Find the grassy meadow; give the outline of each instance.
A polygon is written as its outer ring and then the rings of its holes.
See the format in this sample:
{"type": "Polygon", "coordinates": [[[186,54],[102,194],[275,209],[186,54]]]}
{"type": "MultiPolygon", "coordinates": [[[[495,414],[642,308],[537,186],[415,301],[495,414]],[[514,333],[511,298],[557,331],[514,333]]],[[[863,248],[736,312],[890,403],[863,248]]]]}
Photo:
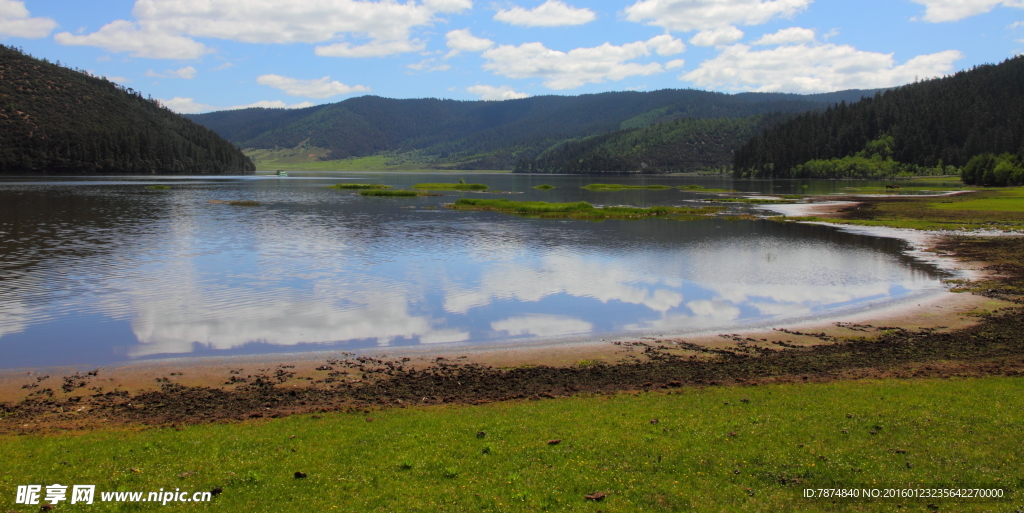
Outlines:
{"type": "Polygon", "coordinates": [[[882,200],[866,199],[856,210],[844,213],[843,219],[811,217],[788,218],[789,220],[822,221],[872,226],[886,226],[927,230],[1024,230],[1024,187],[1010,188],[984,188],[956,195],[933,197],[904,197],[882,200]]]}
{"type": "Polygon", "coordinates": [[[21,484],[96,484],[99,491],[152,491],[177,488],[190,492],[224,488],[213,503],[60,505],[65,511],[207,511],[288,512],[327,511],[579,511],[583,512],[692,511],[935,511],[1013,511],[1024,506],[1023,497],[1013,492],[1024,484],[1024,414],[1021,378],[887,380],[708,388],[503,402],[471,406],[428,406],[350,413],[334,413],[175,428],[111,429],[56,435],[0,436],[5,455],[0,480],[5,510],[13,508],[14,489],[21,484]],[[1011,498],[1003,501],[924,499],[838,501],[803,498],[803,489],[829,487],[1002,487],[1011,498]],[[598,492],[606,495],[599,502],[585,498],[598,492]]]}
{"type": "MultiPolygon", "coordinates": [[[[411,161],[395,163],[394,158],[379,154],[365,157],[329,160],[329,151],[323,148],[308,146],[275,150],[271,149],[247,149],[242,152],[254,162],[257,172],[281,170],[292,171],[367,171],[378,172],[399,171],[403,172],[420,171],[435,173],[452,172],[466,173],[468,171],[429,168],[427,164],[411,161]]],[[[473,173],[510,173],[510,170],[474,170],[473,173]]]]}

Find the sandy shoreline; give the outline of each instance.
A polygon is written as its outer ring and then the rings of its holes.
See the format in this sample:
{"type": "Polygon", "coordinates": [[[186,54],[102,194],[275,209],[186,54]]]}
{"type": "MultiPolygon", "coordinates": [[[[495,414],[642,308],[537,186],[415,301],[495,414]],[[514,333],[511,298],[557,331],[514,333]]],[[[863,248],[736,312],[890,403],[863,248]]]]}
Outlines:
{"type": "MultiPolygon", "coordinates": [[[[955,330],[977,324],[979,318],[968,314],[973,311],[991,311],[1011,304],[966,293],[939,292],[861,311],[836,313],[823,318],[781,321],[777,324],[744,329],[655,336],[630,336],[614,338],[576,340],[553,343],[455,347],[402,347],[361,350],[358,355],[389,359],[409,358],[408,366],[425,367],[441,359],[461,363],[475,363],[497,367],[529,365],[569,366],[585,361],[622,362],[636,357],[631,348],[633,342],[688,343],[713,348],[735,347],[737,343],[775,347],[783,344],[802,345],[820,344],[830,337],[841,339],[868,335],[882,327],[900,327],[906,329],[955,330]]],[[[322,352],[243,356],[168,359],[132,362],[91,369],[68,367],[0,370],[0,402],[17,401],[40,389],[50,388],[59,393],[64,384],[81,394],[115,390],[134,393],[156,389],[167,382],[189,386],[229,387],[232,377],[274,372],[280,368],[293,373],[296,386],[322,378],[325,373],[316,369],[329,361],[354,357],[354,352],[330,351],[322,352]],[[97,370],[96,375],[89,375],[88,370],[97,370]]],[[[891,228],[832,225],[840,229],[879,236],[902,238],[913,246],[910,253],[939,267],[975,279],[982,277],[982,263],[958,261],[933,249],[943,234],[891,228]]],[[[858,203],[845,201],[791,205],[770,205],[769,209],[788,216],[803,215],[828,216],[858,203]]]]}

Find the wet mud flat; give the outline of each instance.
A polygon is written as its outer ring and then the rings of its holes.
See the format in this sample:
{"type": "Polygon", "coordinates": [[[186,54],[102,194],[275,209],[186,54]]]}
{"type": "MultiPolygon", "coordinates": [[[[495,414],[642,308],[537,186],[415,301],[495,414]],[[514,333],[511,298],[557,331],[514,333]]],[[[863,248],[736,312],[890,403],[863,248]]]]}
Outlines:
{"type": "Polygon", "coordinates": [[[40,377],[25,386],[29,393],[24,399],[0,404],[0,433],[22,433],[89,429],[102,425],[174,425],[237,421],[332,411],[356,411],[448,403],[474,404],[511,400],[541,400],[570,395],[672,390],[677,388],[874,378],[1024,376],[1024,237],[983,238],[948,237],[936,248],[962,258],[986,262],[991,278],[961,285],[965,292],[999,300],[1012,306],[972,314],[980,320],[976,325],[952,330],[916,329],[862,323],[841,326],[854,337],[793,330],[778,330],[796,341],[814,338],[819,345],[723,334],[730,343],[726,346],[697,345],[678,338],[615,342],[624,356],[620,362],[584,361],[568,366],[526,365],[505,368],[464,362],[459,358],[437,357],[428,363],[414,362],[409,358],[377,358],[351,355],[326,359],[314,369],[297,369],[290,365],[267,366],[255,371],[229,370],[220,386],[188,386],[177,383],[180,371],[157,379],[160,389],[133,393],[122,390],[105,391],[99,386],[103,370],[52,378],[40,377]]]}

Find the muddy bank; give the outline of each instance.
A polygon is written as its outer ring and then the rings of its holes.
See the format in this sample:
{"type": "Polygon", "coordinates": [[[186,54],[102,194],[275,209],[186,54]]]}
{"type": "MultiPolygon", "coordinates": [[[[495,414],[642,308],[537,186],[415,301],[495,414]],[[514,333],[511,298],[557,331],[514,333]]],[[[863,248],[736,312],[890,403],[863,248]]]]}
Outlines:
{"type": "MultiPolygon", "coordinates": [[[[1024,376],[1024,309],[1016,307],[985,315],[981,325],[943,333],[927,330],[911,331],[896,327],[857,325],[865,337],[841,342],[821,333],[822,345],[802,347],[779,342],[768,348],[753,339],[740,339],[735,350],[713,349],[674,339],[627,343],[634,354],[629,362],[612,365],[599,363],[568,367],[530,366],[505,369],[438,359],[427,368],[407,368],[402,360],[388,361],[365,357],[324,362],[318,372],[324,376],[302,387],[292,382],[295,372],[284,366],[256,374],[232,375],[237,384],[229,388],[189,387],[166,382],[160,390],[135,394],[114,391],[67,397],[63,390],[41,389],[22,401],[1,406],[0,432],[24,432],[60,429],[83,429],[99,425],[124,424],[164,425],[243,420],[341,409],[352,410],[440,403],[476,403],[516,399],[540,399],[573,394],[648,390],[682,387],[875,377],[934,377],[999,375],[1024,376]]],[[[88,385],[88,375],[64,380],[69,392],[88,385]]]]}

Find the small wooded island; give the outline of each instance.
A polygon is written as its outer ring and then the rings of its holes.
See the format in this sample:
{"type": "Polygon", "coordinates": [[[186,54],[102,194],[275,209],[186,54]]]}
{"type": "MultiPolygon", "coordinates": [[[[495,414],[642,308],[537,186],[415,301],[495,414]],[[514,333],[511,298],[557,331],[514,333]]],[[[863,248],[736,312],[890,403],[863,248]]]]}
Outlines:
{"type": "Polygon", "coordinates": [[[239,149],[211,130],[172,112],[153,99],[102,78],[32,57],[13,47],[0,45],[0,174],[253,174],[256,166],[239,149]]]}

